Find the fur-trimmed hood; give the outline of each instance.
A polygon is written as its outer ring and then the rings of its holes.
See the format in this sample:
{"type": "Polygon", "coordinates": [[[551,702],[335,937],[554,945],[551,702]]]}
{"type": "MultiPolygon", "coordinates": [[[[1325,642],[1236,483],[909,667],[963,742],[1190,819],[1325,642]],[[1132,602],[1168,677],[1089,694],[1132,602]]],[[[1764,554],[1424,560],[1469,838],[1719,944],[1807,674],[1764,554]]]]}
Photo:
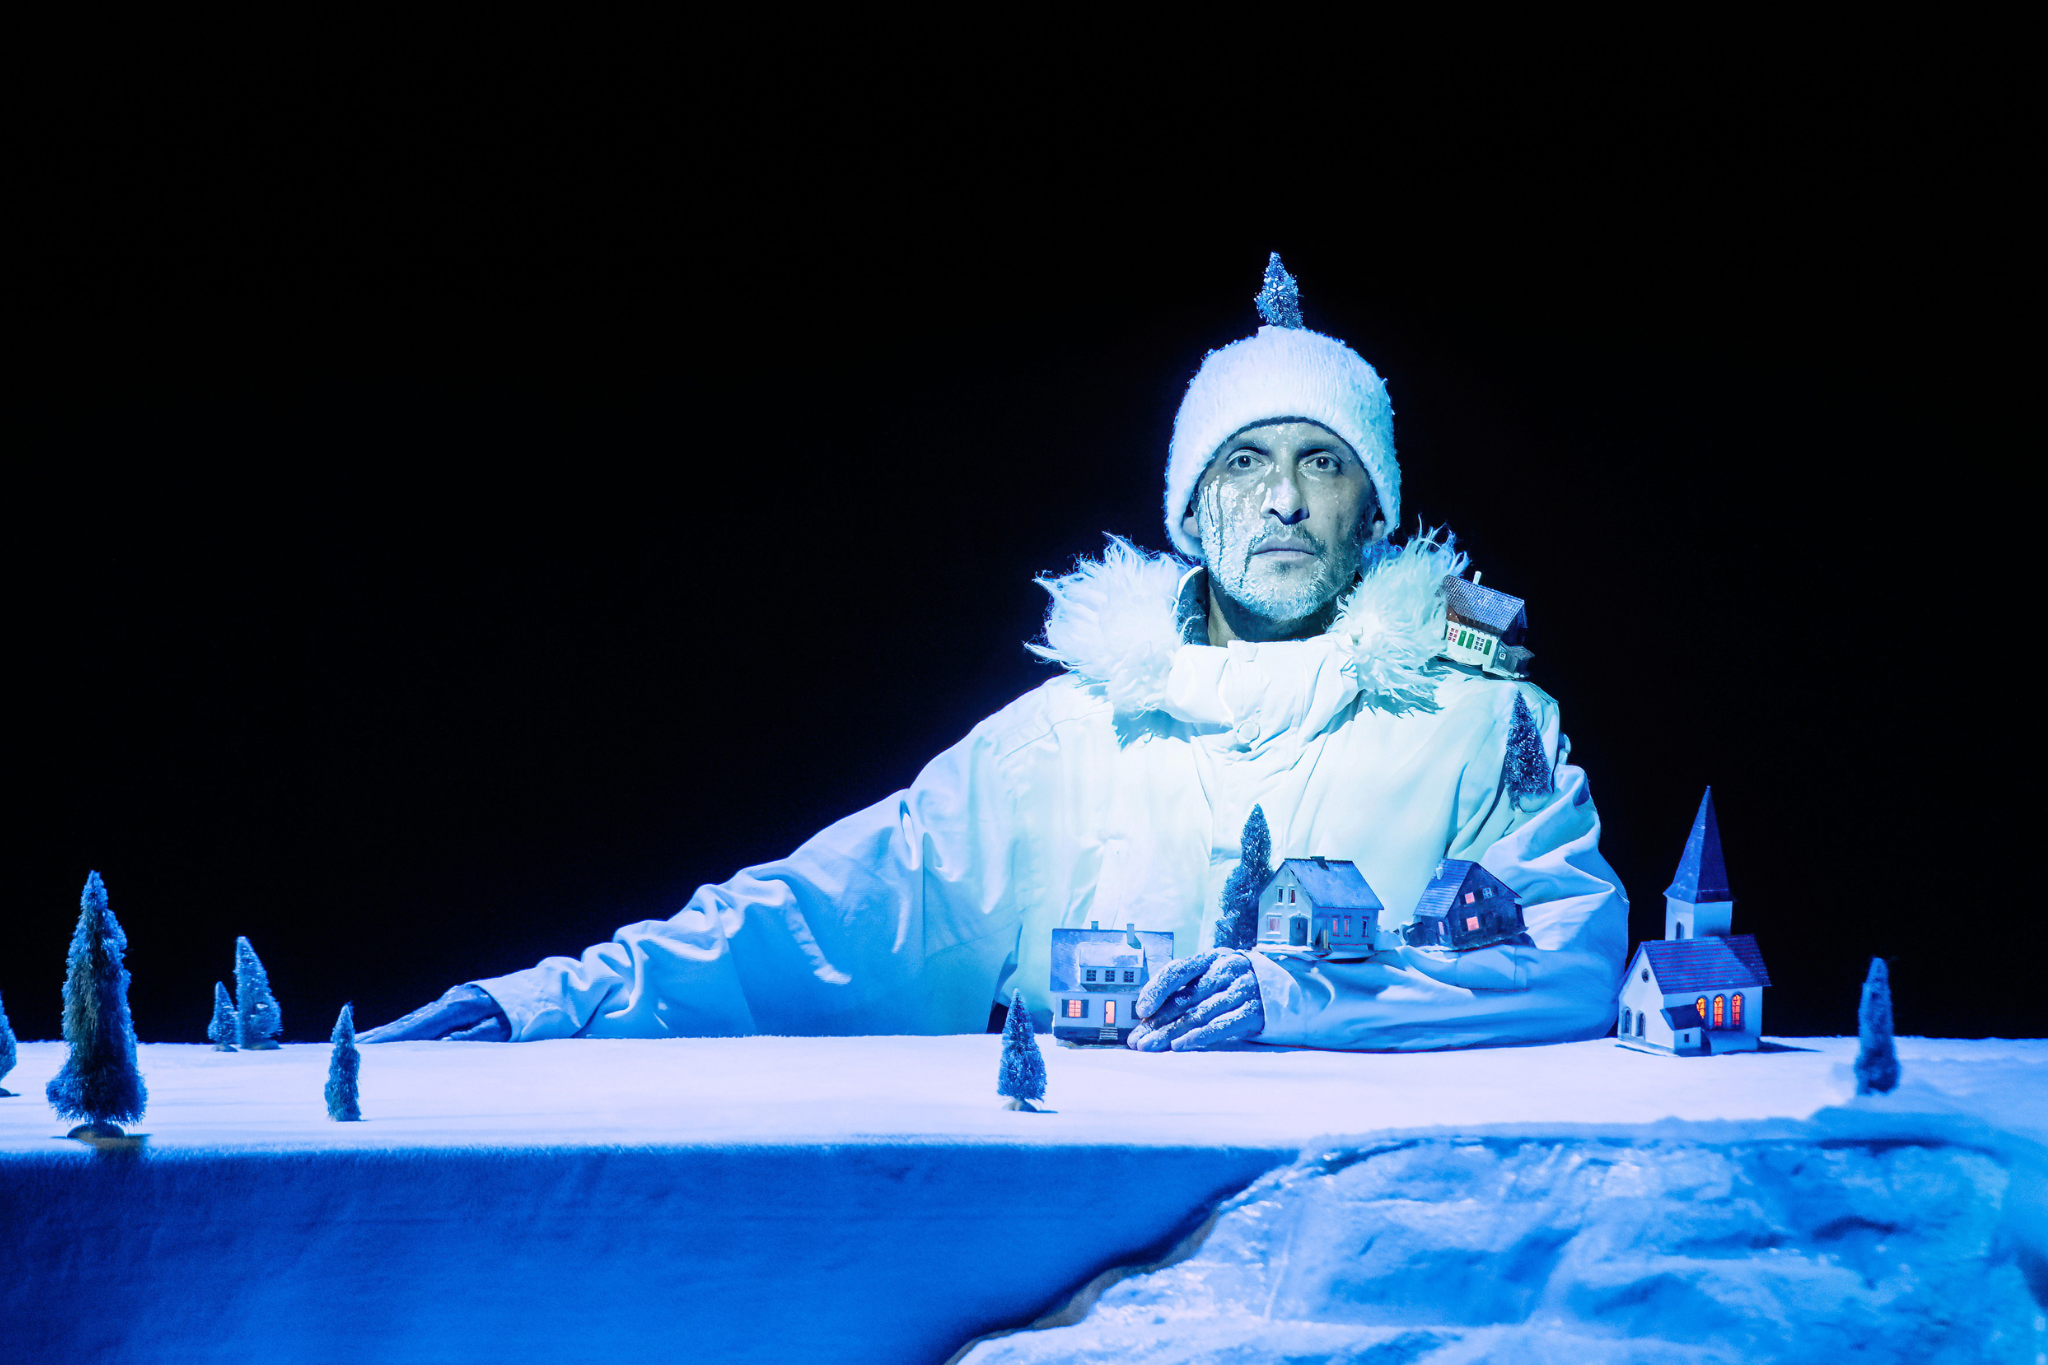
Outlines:
{"type": "Polygon", "coordinates": [[[1446,667],[1436,660],[1445,626],[1444,576],[1462,574],[1468,561],[1449,537],[1420,536],[1370,557],[1359,581],[1344,598],[1328,633],[1307,640],[1214,648],[1203,642],[1207,604],[1199,588],[1201,571],[1170,555],[1150,556],[1119,537],[1111,537],[1102,560],[1083,560],[1067,575],[1036,580],[1051,596],[1043,643],[1028,647],[1105,692],[1119,718],[1157,711],[1197,724],[1243,725],[1248,719],[1269,719],[1267,738],[1278,728],[1318,730],[1354,698],[1389,713],[1435,709],[1434,693],[1446,667]]]}

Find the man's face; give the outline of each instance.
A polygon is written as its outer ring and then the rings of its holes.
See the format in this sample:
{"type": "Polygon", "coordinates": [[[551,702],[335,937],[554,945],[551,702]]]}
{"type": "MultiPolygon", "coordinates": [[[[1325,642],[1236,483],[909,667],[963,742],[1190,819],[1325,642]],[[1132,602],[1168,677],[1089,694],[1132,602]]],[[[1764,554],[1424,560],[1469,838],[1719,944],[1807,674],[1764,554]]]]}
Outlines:
{"type": "Polygon", "coordinates": [[[1351,446],[1326,428],[1310,422],[1277,422],[1248,429],[1227,441],[1200,481],[1186,529],[1200,540],[1213,584],[1244,608],[1273,623],[1297,623],[1311,616],[1352,583],[1364,544],[1384,529],[1367,515],[1378,508],[1371,480],[1351,446]]]}

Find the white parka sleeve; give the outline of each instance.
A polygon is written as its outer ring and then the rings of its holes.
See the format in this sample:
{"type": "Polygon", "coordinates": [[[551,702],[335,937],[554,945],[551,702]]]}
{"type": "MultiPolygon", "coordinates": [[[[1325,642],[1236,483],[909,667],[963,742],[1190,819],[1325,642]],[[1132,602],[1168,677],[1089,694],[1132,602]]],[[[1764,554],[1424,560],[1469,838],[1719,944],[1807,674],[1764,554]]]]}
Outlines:
{"type": "MultiPolygon", "coordinates": [[[[1518,808],[1496,782],[1475,784],[1476,808],[1454,833],[1444,856],[1474,859],[1515,891],[1523,902],[1527,941],[1457,953],[1405,946],[1384,949],[1366,961],[1346,963],[1253,954],[1267,1021],[1256,1042],[1354,1050],[1418,1050],[1597,1038],[1610,1026],[1627,944],[1627,901],[1618,880],[1599,850],[1600,821],[1581,768],[1558,762],[1551,792],[1533,811],[1518,808]]],[[[1525,687],[1550,754],[1559,744],[1555,703],[1535,689],[1525,687]]],[[[1486,763],[1502,750],[1488,746],[1486,763]]]]}
{"type": "Polygon", "coordinates": [[[804,1035],[979,1032],[985,1025],[994,987],[1016,940],[1019,913],[1008,888],[1014,814],[991,735],[1000,713],[926,766],[911,786],[824,829],[785,859],[745,869],[723,885],[703,886],[674,918],[630,924],[577,958],[551,957],[532,968],[472,983],[489,992],[505,1011],[515,1042],[568,1037],[736,1036],[763,1033],[804,1035]]]}

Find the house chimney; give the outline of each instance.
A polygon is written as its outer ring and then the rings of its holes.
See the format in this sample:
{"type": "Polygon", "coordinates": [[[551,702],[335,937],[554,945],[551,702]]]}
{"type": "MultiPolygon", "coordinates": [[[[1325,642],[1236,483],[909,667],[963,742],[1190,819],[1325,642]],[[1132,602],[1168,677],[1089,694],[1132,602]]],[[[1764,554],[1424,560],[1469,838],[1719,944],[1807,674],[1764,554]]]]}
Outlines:
{"type": "Polygon", "coordinates": [[[1475,570],[1472,577],[1472,584],[1476,586],[1480,585],[1482,575],[1480,571],[1475,570]]]}
{"type": "Polygon", "coordinates": [[[1091,931],[1099,930],[1099,921],[1091,920],[1089,927],[1091,931]]]}

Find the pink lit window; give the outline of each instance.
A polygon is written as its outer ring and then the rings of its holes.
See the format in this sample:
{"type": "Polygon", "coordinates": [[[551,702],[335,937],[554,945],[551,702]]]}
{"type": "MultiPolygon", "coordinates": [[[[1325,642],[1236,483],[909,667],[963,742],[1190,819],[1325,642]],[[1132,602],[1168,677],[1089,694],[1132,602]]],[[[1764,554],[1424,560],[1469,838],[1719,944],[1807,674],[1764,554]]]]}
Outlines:
{"type": "Polygon", "coordinates": [[[1475,931],[1479,928],[1480,922],[1478,916],[1473,916],[1466,919],[1466,923],[1468,931],[1475,931]]]}
{"type": "Polygon", "coordinates": [[[1067,1018],[1085,1018],[1085,1001],[1078,999],[1070,999],[1065,1002],[1065,1012],[1067,1018]]]}
{"type": "Polygon", "coordinates": [[[1464,902],[1470,904],[1474,902],[1476,897],[1474,892],[1467,892],[1464,896],[1464,902]]]}

